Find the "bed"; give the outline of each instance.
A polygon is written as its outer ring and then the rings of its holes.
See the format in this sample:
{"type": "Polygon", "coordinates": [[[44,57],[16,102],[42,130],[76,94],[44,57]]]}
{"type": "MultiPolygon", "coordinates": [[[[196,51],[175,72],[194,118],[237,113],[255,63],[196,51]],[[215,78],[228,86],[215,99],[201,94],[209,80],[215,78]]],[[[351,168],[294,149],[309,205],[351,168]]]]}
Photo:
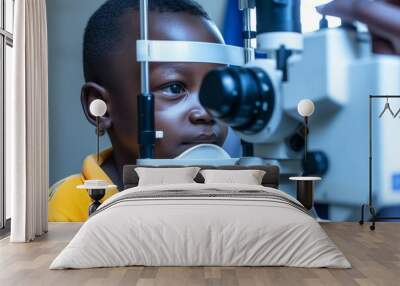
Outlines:
{"type": "MultiPolygon", "coordinates": [[[[350,263],[322,229],[318,223],[296,199],[278,190],[279,180],[279,170],[276,166],[228,167],[218,167],[218,169],[260,169],[265,170],[261,185],[229,184],[204,184],[200,173],[196,177],[194,183],[147,186],[138,186],[139,178],[134,165],[124,166],[123,178],[126,189],[106,200],[87,221],[67,246],[50,265],[50,269],[113,267],[138,265],[151,266],[272,266],[350,268],[350,263]]],[[[202,166],[202,168],[217,168],[210,166],[202,166]]]]}

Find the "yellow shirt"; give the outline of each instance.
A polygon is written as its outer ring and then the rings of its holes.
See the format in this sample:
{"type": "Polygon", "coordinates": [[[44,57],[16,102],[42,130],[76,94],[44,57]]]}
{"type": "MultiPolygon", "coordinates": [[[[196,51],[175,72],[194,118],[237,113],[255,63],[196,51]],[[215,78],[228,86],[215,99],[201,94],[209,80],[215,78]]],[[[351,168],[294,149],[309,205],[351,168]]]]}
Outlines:
{"type": "MultiPolygon", "coordinates": [[[[112,184],[111,180],[100,166],[113,153],[111,148],[101,152],[99,155],[99,163],[97,163],[97,155],[93,154],[86,157],[83,163],[81,174],[72,175],[54,184],[50,189],[48,211],[48,220],[54,222],[80,222],[85,221],[88,217],[88,208],[92,201],[85,189],[81,189],[75,188],[79,185],[84,184],[84,180],[96,179],[100,179],[112,184]]],[[[118,192],[117,188],[110,189],[107,189],[104,198],[100,201],[103,201],[112,195],[118,192]]]]}

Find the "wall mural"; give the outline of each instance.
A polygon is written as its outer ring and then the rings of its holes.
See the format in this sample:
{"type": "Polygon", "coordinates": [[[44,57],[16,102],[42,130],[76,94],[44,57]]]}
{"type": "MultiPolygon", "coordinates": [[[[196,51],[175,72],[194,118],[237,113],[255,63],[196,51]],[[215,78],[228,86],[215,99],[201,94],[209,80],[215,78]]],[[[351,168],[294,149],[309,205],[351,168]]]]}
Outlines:
{"type": "MultiPolygon", "coordinates": [[[[206,158],[209,164],[218,159],[229,159],[232,164],[255,165],[277,165],[280,169],[280,189],[296,197],[300,187],[298,176],[314,178],[316,189],[313,193],[314,207],[320,217],[335,220],[359,219],[360,206],[368,200],[368,97],[372,94],[400,94],[400,58],[377,55],[377,48],[364,27],[338,24],[338,18],[333,19],[335,28],[328,28],[329,21],[308,4],[292,0],[290,9],[282,9],[269,1],[257,2],[257,14],[251,9],[241,12],[236,8],[237,1],[222,1],[213,11],[191,1],[149,1],[148,42],[136,44],[141,37],[139,0],[84,1],[58,0],[48,2],[50,147],[49,221],[86,221],[90,205],[93,212],[101,202],[124,189],[123,166],[135,164],[145,153],[156,159],[172,159],[201,144],[209,144],[223,148],[200,149],[196,156],[206,158]],[[150,60],[148,82],[141,76],[144,60],[150,60]],[[317,30],[311,30],[308,19],[319,21],[317,30]],[[248,19],[246,28],[249,33],[242,33],[242,16],[248,19]],[[145,111],[154,109],[154,123],[147,117],[145,111]],[[256,54],[239,47],[257,47],[256,54]],[[89,180],[93,185],[89,194],[85,189],[89,180]],[[275,32],[286,33],[281,38],[274,37],[275,32]],[[311,8],[313,17],[308,18],[306,9],[311,8]],[[146,82],[151,93],[149,97],[144,88],[146,82]],[[302,33],[302,26],[307,28],[307,33],[302,33]],[[215,15],[223,16],[216,20],[215,15]]],[[[378,159],[375,163],[374,195],[382,208],[400,204],[399,184],[400,164],[396,159],[400,152],[396,145],[395,120],[382,113],[385,102],[373,105],[372,115],[381,119],[374,122],[377,142],[373,151],[378,159]]],[[[396,111],[399,107],[395,101],[391,106],[396,111]]]]}

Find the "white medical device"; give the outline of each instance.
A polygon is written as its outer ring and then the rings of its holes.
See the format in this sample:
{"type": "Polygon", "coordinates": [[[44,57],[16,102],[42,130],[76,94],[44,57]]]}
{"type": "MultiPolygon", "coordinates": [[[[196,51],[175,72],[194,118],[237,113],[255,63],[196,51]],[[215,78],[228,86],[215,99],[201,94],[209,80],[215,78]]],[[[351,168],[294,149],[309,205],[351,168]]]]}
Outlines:
{"type": "MultiPolygon", "coordinates": [[[[137,42],[137,58],[142,64],[142,84],[148,87],[148,62],[154,61],[223,63],[229,66],[208,73],[204,79],[200,92],[200,102],[212,115],[230,125],[243,140],[253,144],[253,155],[240,161],[248,164],[271,163],[279,166],[282,176],[287,177],[301,173],[305,173],[324,176],[315,197],[318,201],[347,205],[362,205],[368,198],[368,99],[370,94],[400,94],[400,57],[372,54],[369,34],[350,25],[334,29],[324,29],[308,34],[301,34],[300,21],[300,0],[238,0],[244,15],[244,48],[212,43],[169,41],[154,41],[147,39],[147,15],[146,0],[141,0],[142,39],[137,42]],[[307,162],[303,163],[304,141],[302,120],[297,111],[298,103],[305,98],[312,100],[315,105],[315,112],[310,123],[312,129],[307,162]],[[250,43],[256,33],[257,50],[265,54],[266,59],[255,59],[250,43]],[[255,7],[257,11],[257,31],[250,31],[251,11],[255,7]]],[[[375,129],[377,133],[374,153],[377,159],[375,169],[376,193],[381,204],[400,203],[400,193],[393,190],[392,177],[400,173],[400,152],[397,137],[393,137],[398,124],[392,119],[381,118],[384,123],[375,129]]],[[[154,111],[148,103],[152,101],[148,88],[142,88],[143,95],[139,98],[139,123],[152,116],[147,128],[139,127],[139,143],[145,150],[155,141],[154,120],[154,111]],[[140,140],[151,135],[150,145],[140,140]]],[[[143,160],[151,158],[151,151],[141,152],[143,160]]],[[[373,111],[379,114],[382,106],[376,105],[373,111]]]]}

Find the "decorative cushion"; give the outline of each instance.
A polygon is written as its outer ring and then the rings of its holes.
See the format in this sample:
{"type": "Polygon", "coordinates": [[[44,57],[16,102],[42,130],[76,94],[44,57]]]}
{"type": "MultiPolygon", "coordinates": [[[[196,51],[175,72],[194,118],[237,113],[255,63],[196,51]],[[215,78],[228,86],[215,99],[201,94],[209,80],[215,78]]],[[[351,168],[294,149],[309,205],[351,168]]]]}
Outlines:
{"type": "Polygon", "coordinates": [[[266,172],[261,170],[224,170],[206,169],[199,172],[204,177],[205,183],[233,183],[238,184],[257,185],[261,185],[264,176],[266,172]]]}
{"type": "Polygon", "coordinates": [[[195,183],[194,179],[201,168],[197,167],[189,167],[167,168],[161,168],[163,167],[156,168],[136,167],[135,170],[139,177],[138,186],[153,185],[176,184],[195,183]]]}

